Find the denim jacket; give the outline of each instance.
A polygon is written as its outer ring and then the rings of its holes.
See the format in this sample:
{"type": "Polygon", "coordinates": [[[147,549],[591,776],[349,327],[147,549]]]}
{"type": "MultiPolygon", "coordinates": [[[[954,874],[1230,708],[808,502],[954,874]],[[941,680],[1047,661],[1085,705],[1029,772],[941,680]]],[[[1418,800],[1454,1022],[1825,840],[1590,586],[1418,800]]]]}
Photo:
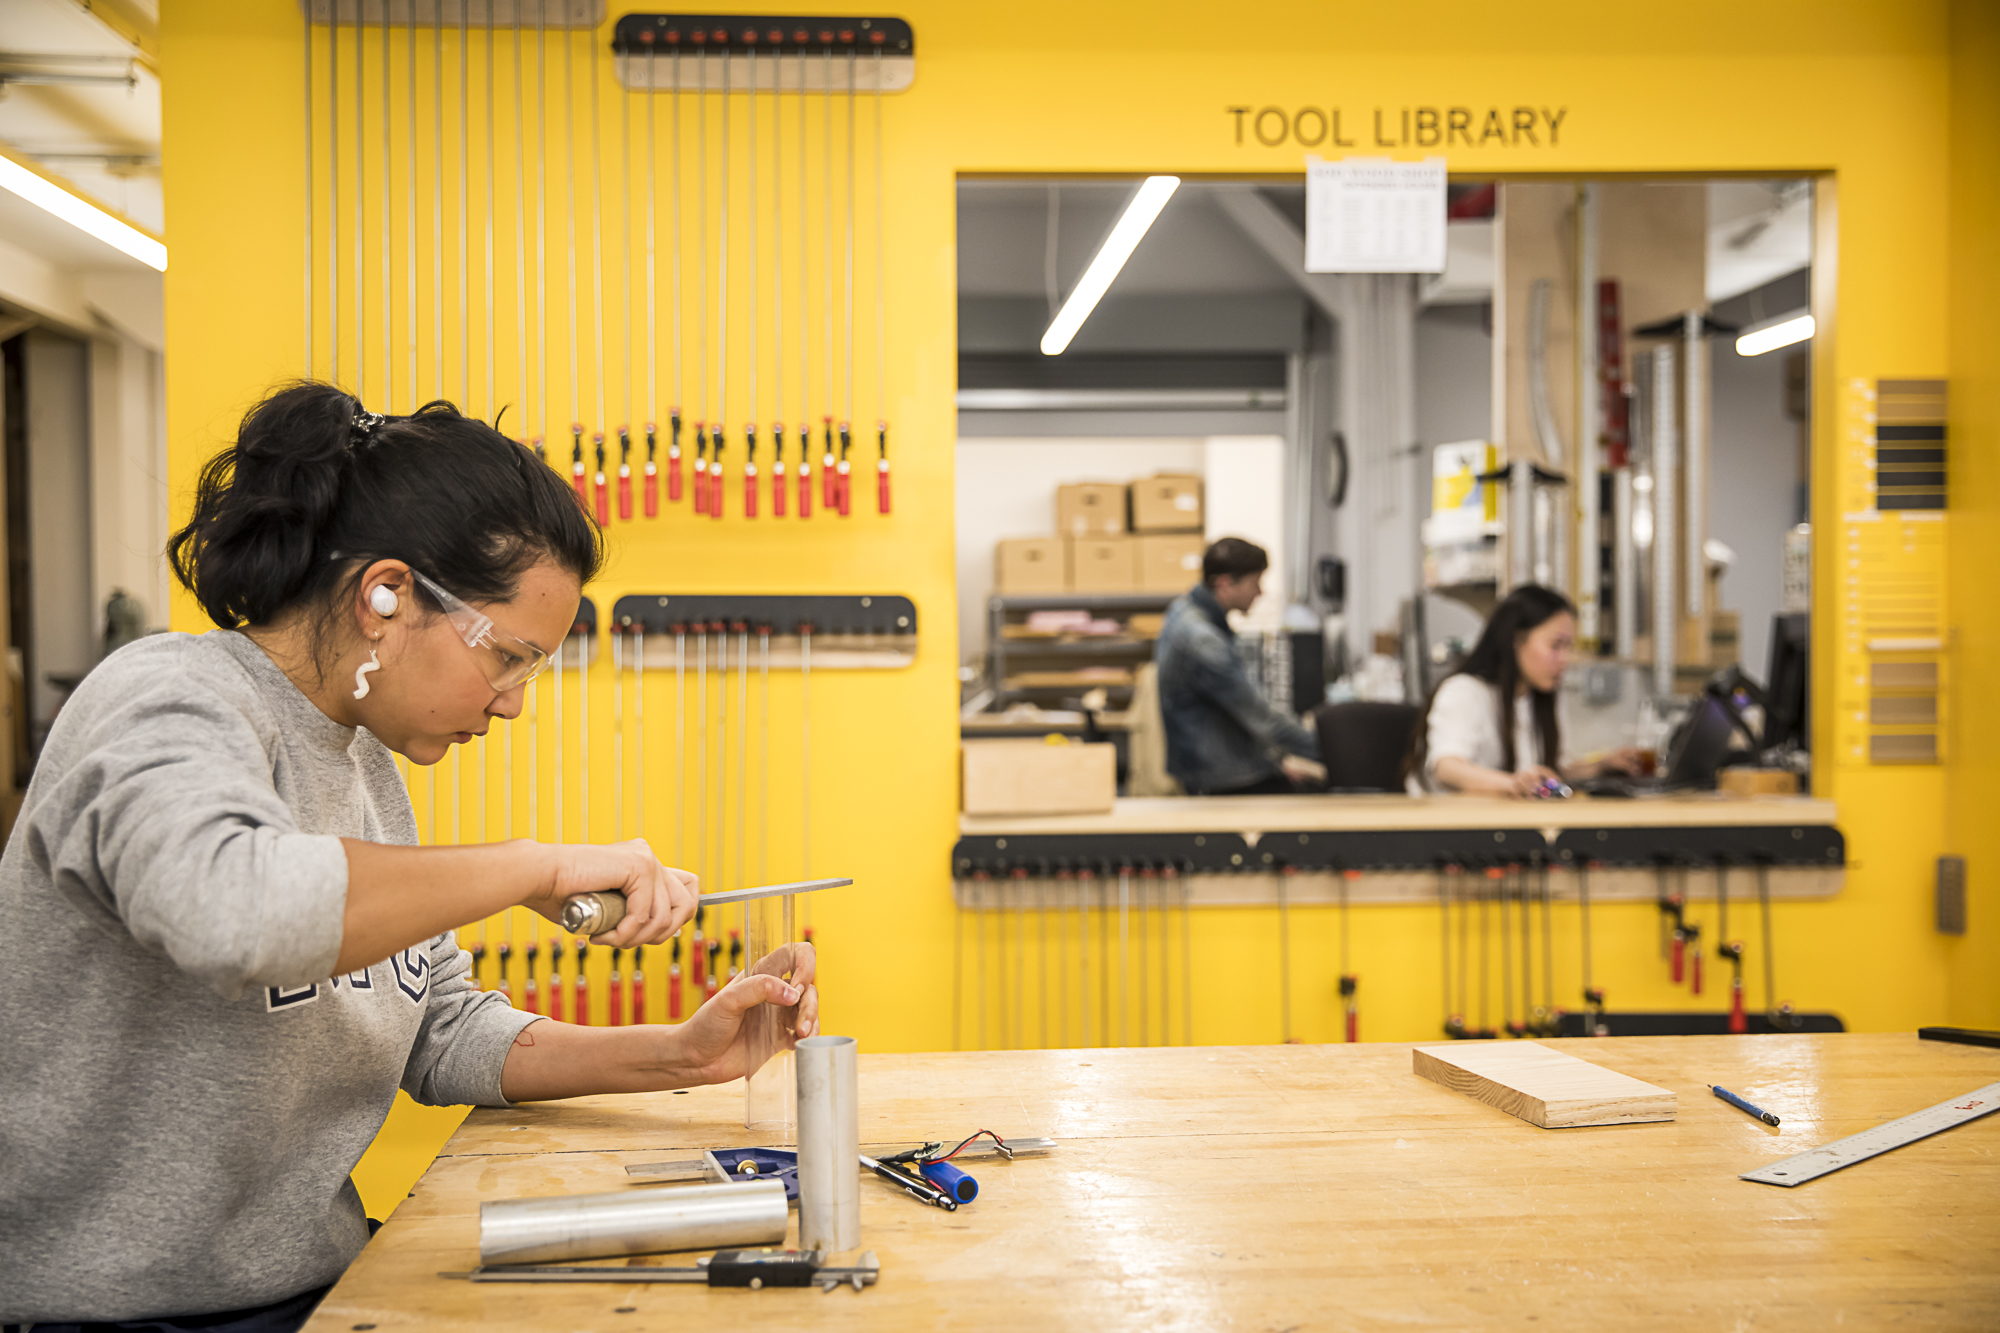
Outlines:
{"type": "Polygon", "coordinates": [[[1316,740],[1299,723],[1274,708],[1252,682],[1236,651],[1235,635],[1211,590],[1203,584],[1171,603],[1156,650],[1161,706],[1167,741],[1167,768],[1192,796],[1255,784],[1281,772],[1276,756],[1280,749],[1317,759],[1316,740]]]}

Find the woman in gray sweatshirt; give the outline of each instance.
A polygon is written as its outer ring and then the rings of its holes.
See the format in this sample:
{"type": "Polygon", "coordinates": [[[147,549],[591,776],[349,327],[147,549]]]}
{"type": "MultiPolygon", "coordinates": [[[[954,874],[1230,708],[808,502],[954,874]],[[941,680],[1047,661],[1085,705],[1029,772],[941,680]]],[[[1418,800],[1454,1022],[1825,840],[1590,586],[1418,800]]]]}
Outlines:
{"type": "Polygon", "coordinates": [[[488,1104],[723,1082],[749,1072],[744,1014],[761,1003],[788,1007],[791,1040],[815,1031],[818,1007],[810,945],[781,951],[738,978],[682,1025],[590,1029],[537,1018],[477,989],[453,929],[519,904],[555,920],[569,895],[606,888],[627,894],[630,914],[597,942],[628,948],[669,939],[695,912],[695,877],[663,866],[646,844],[417,846],[415,817],[391,752],[426,766],[521,710],[526,686],[572,628],[582,588],[602,563],[602,536],[562,481],[530,451],[440,402],[402,419],[377,417],[335,387],[306,382],[272,394],[202,472],[192,517],[168,549],[175,572],[220,630],[149,637],[111,654],[79,686],[49,733],[0,869],[0,1324],[267,1331],[296,1328],[365,1243],[370,1229],[349,1175],[402,1088],[425,1104],[488,1104]]]}

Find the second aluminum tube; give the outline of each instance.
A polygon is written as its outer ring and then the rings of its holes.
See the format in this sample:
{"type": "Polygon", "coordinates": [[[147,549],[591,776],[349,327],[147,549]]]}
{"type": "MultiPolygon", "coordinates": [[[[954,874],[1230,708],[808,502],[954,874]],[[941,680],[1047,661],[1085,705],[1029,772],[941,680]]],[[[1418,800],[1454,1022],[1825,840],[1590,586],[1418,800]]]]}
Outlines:
{"type": "Polygon", "coordinates": [[[852,1037],[818,1036],[799,1041],[796,1047],[799,1207],[799,1246],[806,1250],[845,1251],[859,1246],[859,1213],[858,1046],[852,1037]]]}

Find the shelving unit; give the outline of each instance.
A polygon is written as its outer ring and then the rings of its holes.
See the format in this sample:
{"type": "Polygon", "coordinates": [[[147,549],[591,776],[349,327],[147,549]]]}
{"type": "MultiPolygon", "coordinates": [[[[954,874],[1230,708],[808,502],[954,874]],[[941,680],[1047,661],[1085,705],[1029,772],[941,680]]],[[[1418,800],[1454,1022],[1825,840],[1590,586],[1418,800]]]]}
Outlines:
{"type": "Polygon", "coordinates": [[[1131,697],[1130,672],[1152,657],[1156,640],[1152,635],[1081,636],[1040,639],[1008,638],[1007,626],[1022,623],[1030,612],[1050,610],[1083,610],[1101,618],[1126,621],[1135,613],[1162,613],[1179,593],[1090,595],[994,596],[988,600],[988,675],[993,687],[995,711],[1021,700],[1044,703],[1105,687],[1114,707],[1126,707],[1131,697]],[[1126,669],[1126,678],[1095,679],[1082,673],[1093,668],[1126,669]]]}

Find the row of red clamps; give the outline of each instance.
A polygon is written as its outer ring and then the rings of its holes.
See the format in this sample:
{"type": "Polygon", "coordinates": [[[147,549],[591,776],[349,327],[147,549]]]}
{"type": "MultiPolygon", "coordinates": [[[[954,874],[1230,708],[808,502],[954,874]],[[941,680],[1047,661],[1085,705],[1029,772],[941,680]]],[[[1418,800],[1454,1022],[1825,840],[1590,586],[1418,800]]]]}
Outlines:
{"type": "MultiPolygon", "coordinates": [[[[575,969],[566,980],[561,971],[562,945],[549,944],[550,967],[545,977],[538,973],[540,945],[531,943],[525,950],[526,967],[520,997],[515,997],[511,967],[512,947],[504,942],[497,947],[497,981],[491,988],[526,1013],[588,1025],[591,1021],[586,969],[590,946],[580,940],[575,946],[575,969]]],[[[644,946],[634,946],[631,972],[623,972],[623,949],[613,948],[607,984],[607,1018],[611,1027],[645,1023],[646,983],[644,946]]],[[[698,923],[693,931],[691,989],[697,994],[696,1008],[725,985],[721,940],[704,940],[698,923]]],[[[681,940],[677,934],[670,942],[666,1008],[668,1021],[679,1021],[685,1014],[682,983],[681,940]]],[[[733,981],[745,968],[744,948],[739,931],[729,931],[726,981],[733,981]]],[[[488,950],[483,942],[470,947],[474,988],[486,990],[483,964],[488,950]]]]}
{"type": "MultiPolygon", "coordinates": [[[[589,946],[581,941],[576,946],[576,967],[567,980],[561,972],[562,945],[550,944],[550,967],[544,976],[539,967],[540,945],[530,944],[525,951],[526,967],[518,997],[510,965],[512,947],[504,943],[497,948],[498,972],[492,988],[524,1012],[590,1026],[589,983],[586,974],[589,946]]],[[[631,969],[625,970],[624,950],[613,948],[607,984],[606,1017],[611,1027],[645,1023],[647,983],[643,945],[633,948],[631,969]]],[[[679,938],[673,941],[668,981],[668,1018],[677,1021],[681,1016],[679,938]]],[[[483,943],[472,946],[473,978],[477,989],[487,990],[482,969],[487,947],[483,943]]]]}
{"type": "MultiPolygon", "coordinates": [[[[727,480],[724,452],[727,434],[722,423],[694,422],[696,456],[693,467],[692,512],[718,520],[725,516],[727,480]]],[[[572,423],[571,481],[579,503],[604,527],[612,522],[612,478],[607,472],[607,442],[603,431],[590,433],[594,472],[586,456],[584,424],[572,423]]],[[[820,509],[847,517],[852,513],[850,449],[852,442],[849,424],[824,418],[818,501],[820,509]]],[[[754,423],[744,427],[745,458],[740,495],[742,516],[753,519],[760,516],[762,484],[758,463],[758,428],[754,423]]],[[[646,518],[658,517],[660,500],[657,427],[645,423],[646,449],[639,490],[640,506],[646,518]]],[[[779,422],[771,428],[770,516],[787,517],[789,487],[784,458],[785,426],[779,422]]],[[[631,521],[635,516],[630,427],[618,428],[619,460],[616,471],[616,509],[618,521],[631,521]]],[[[810,429],[800,428],[797,470],[796,517],[811,518],[814,506],[810,429]]],[[[680,413],[670,414],[666,470],[667,501],[677,503],[684,497],[680,413]]],[[[893,507],[885,422],[878,422],[877,497],[879,514],[888,515],[893,507]]]]}

